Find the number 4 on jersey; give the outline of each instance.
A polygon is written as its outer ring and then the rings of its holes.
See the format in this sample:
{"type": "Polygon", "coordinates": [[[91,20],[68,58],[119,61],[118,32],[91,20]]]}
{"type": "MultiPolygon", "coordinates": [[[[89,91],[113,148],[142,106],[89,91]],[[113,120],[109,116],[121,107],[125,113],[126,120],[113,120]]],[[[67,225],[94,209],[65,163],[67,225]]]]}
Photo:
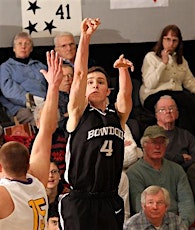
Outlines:
{"type": "Polygon", "coordinates": [[[106,156],[112,156],[113,148],[112,147],[113,141],[111,140],[105,140],[100,150],[100,152],[105,153],[106,153],[106,156]]]}

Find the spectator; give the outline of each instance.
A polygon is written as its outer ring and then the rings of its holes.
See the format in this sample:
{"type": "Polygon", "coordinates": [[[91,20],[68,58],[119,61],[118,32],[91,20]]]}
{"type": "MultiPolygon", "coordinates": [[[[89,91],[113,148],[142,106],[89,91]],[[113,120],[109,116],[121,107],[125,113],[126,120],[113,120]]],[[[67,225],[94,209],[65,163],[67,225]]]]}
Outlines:
{"type": "Polygon", "coordinates": [[[141,139],[141,145],[143,149],[143,160],[142,158],[128,168],[127,175],[129,179],[130,195],[131,212],[136,213],[141,210],[140,198],[141,194],[145,188],[151,185],[155,185],[162,186],[168,190],[170,194],[171,199],[171,203],[169,211],[180,215],[185,224],[189,227],[193,223],[195,216],[195,208],[193,196],[186,174],[182,167],[174,162],[168,160],[164,158],[164,156],[168,142],[164,129],[159,126],[156,125],[147,127],[141,139]]]}
{"type": "Polygon", "coordinates": [[[195,78],[190,70],[187,62],[183,56],[183,46],[182,35],[180,29],[175,25],[167,25],[163,30],[160,36],[159,40],[156,44],[152,52],[147,53],[144,59],[142,69],[142,77],[143,83],[140,89],[140,95],[141,101],[145,108],[149,109],[150,111],[154,112],[154,106],[159,98],[163,95],[171,95],[176,102],[177,105],[180,112],[180,115],[178,121],[178,127],[184,128],[188,130],[195,135],[195,119],[194,121],[195,113],[195,78]]]}
{"type": "MultiPolygon", "coordinates": [[[[64,32],[57,34],[54,39],[54,43],[55,49],[58,53],[63,59],[63,63],[66,64],[70,65],[70,66],[74,67],[75,60],[77,49],[76,42],[74,37],[72,33],[70,32],[64,32]]],[[[93,59],[89,57],[88,62],[88,67],[93,67],[91,66],[97,65],[97,64],[94,59],[93,59]]]]}
{"type": "MultiPolygon", "coordinates": [[[[63,184],[66,185],[66,182],[64,181],[65,163],[65,153],[67,138],[66,140],[64,132],[63,130],[58,128],[59,114],[59,110],[58,112],[58,119],[56,123],[56,129],[55,131],[52,135],[52,140],[51,153],[51,157],[57,164],[59,168],[60,172],[61,179],[63,184]]],[[[38,131],[39,127],[40,124],[39,124],[42,111],[43,107],[44,107],[44,103],[42,103],[35,107],[34,113],[34,117],[36,125],[36,132],[38,131]]],[[[33,142],[32,140],[31,147],[33,142]]]]}
{"type": "Polygon", "coordinates": [[[75,58],[76,54],[76,43],[73,34],[70,32],[62,32],[64,33],[60,33],[55,36],[54,41],[55,51],[58,52],[59,56],[62,57],[63,61],[64,64],[68,64],[74,67],[75,58]]]}
{"type": "Polygon", "coordinates": [[[59,106],[58,106],[60,113],[59,127],[62,129],[64,129],[66,128],[66,124],[68,117],[67,106],[69,99],[69,95],[71,86],[73,79],[73,74],[74,70],[71,66],[67,64],[63,64],[62,68],[63,74],[63,79],[60,85],[59,90],[59,106]]]}
{"type": "Polygon", "coordinates": [[[169,139],[169,143],[166,149],[165,155],[165,159],[166,158],[177,163],[181,165],[187,173],[194,196],[195,198],[195,179],[194,175],[195,165],[195,137],[189,131],[175,126],[175,123],[179,116],[179,112],[177,108],[177,106],[174,100],[171,96],[167,95],[165,95],[160,97],[160,98],[155,106],[155,110],[156,114],[157,122],[158,125],[164,128],[166,135],[169,139]]]}
{"type": "Polygon", "coordinates": [[[51,203],[49,206],[48,213],[47,230],[60,230],[59,225],[59,219],[58,206],[58,202],[53,202],[55,203],[51,203]]]}
{"type": "Polygon", "coordinates": [[[120,180],[118,192],[119,194],[123,199],[124,203],[125,220],[126,220],[130,217],[130,213],[129,194],[129,183],[128,178],[126,174],[126,171],[130,165],[136,162],[138,158],[142,156],[143,154],[141,148],[138,148],[132,136],[130,129],[127,124],[125,124],[124,141],[124,152],[123,169],[120,180]]]}
{"type": "Polygon", "coordinates": [[[31,111],[31,97],[36,96],[41,98],[45,98],[47,90],[47,84],[44,77],[40,71],[42,69],[46,70],[48,68],[38,60],[33,60],[30,56],[33,49],[33,43],[31,38],[28,34],[24,32],[19,32],[14,38],[13,45],[13,49],[15,56],[9,59],[5,62],[1,64],[0,80],[2,94],[0,97],[0,101],[5,108],[7,112],[10,117],[16,116],[19,123],[30,123],[34,126],[35,124],[33,115],[31,111]]]}
{"type": "Polygon", "coordinates": [[[132,136],[131,131],[128,125],[126,123],[125,127],[124,140],[125,147],[124,154],[124,159],[123,166],[124,170],[127,170],[129,166],[136,162],[138,159],[139,158],[143,156],[143,152],[142,152],[141,148],[137,147],[137,145],[132,136]]]}
{"type": "Polygon", "coordinates": [[[45,77],[48,83],[48,88],[46,100],[40,121],[40,127],[34,143],[29,160],[29,153],[27,148],[22,144],[18,142],[8,142],[3,145],[0,150],[0,162],[1,176],[3,176],[0,181],[0,229],[6,230],[31,229],[45,229],[47,221],[47,215],[48,205],[46,192],[45,188],[48,181],[48,175],[50,160],[52,133],[56,127],[57,114],[58,98],[59,86],[62,79],[62,72],[61,67],[62,61],[57,59],[59,57],[52,52],[47,54],[48,72],[41,70],[45,77]]]}
{"type": "Polygon", "coordinates": [[[74,75],[70,93],[70,99],[68,105],[69,118],[67,122],[67,129],[70,134],[66,156],[66,165],[65,178],[71,185],[70,194],[61,199],[60,206],[61,225],[62,229],[66,229],[75,230],[79,229],[92,230],[100,230],[110,229],[115,230],[122,229],[124,218],[124,206],[122,198],[118,194],[118,187],[121,175],[123,164],[124,147],[123,132],[127,120],[132,107],[132,102],[131,97],[132,87],[128,69],[129,67],[133,68],[132,63],[125,59],[122,54],[114,64],[114,67],[119,69],[119,91],[116,104],[116,107],[107,104],[107,97],[110,92],[107,80],[107,75],[103,69],[99,67],[93,67],[87,72],[87,64],[89,49],[90,38],[101,22],[99,19],[86,18],[81,22],[81,35],[76,57],[74,69],[74,75]]]}
{"type": "Polygon", "coordinates": [[[57,163],[52,159],[51,158],[50,165],[49,175],[48,182],[46,188],[47,195],[48,197],[48,201],[50,205],[52,203],[59,200],[61,195],[63,194],[64,187],[62,183],[61,184],[60,172],[57,163]]]}
{"type": "Polygon", "coordinates": [[[125,124],[124,141],[124,152],[123,169],[120,180],[118,194],[123,198],[124,204],[125,220],[126,220],[130,217],[130,213],[129,194],[129,183],[128,178],[126,174],[126,170],[127,170],[129,166],[136,162],[138,159],[139,158],[143,156],[143,153],[140,147],[139,149],[132,136],[130,129],[127,124],[125,124]]]}
{"type": "Polygon", "coordinates": [[[176,230],[174,229],[186,230],[188,229],[179,216],[174,213],[169,212],[167,211],[170,205],[170,198],[169,193],[165,188],[153,185],[148,187],[142,192],[141,197],[141,201],[142,211],[136,214],[127,221],[124,225],[124,230],[134,230],[159,229],[163,230],[170,229],[176,230]]]}
{"type": "Polygon", "coordinates": [[[129,195],[129,183],[128,178],[125,171],[123,170],[122,172],[120,181],[118,191],[119,196],[123,199],[124,203],[124,220],[127,220],[130,216],[130,212],[129,195]]]}

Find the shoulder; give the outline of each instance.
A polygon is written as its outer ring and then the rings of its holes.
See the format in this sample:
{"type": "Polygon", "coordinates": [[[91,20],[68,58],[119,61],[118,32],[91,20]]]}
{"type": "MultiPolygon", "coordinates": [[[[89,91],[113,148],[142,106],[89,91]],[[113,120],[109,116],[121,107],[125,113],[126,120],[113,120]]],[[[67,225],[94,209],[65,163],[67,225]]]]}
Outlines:
{"type": "Polygon", "coordinates": [[[146,229],[142,227],[145,226],[146,222],[144,221],[145,217],[144,219],[142,212],[140,212],[136,214],[129,218],[124,224],[124,228],[128,230],[131,230],[129,229],[133,230],[136,229],[134,230],[141,229],[146,229]]]}
{"type": "Polygon", "coordinates": [[[193,138],[195,141],[195,136],[189,131],[187,129],[179,128],[177,127],[179,133],[180,133],[187,137],[193,138]]]}
{"type": "Polygon", "coordinates": [[[181,217],[172,212],[167,212],[165,215],[165,219],[173,219],[171,220],[176,219],[181,219],[181,217]]]}
{"type": "Polygon", "coordinates": [[[171,212],[167,212],[165,215],[164,220],[164,222],[167,222],[176,227],[180,227],[181,229],[181,226],[183,230],[185,230],[185,229],[187,230],[187,227],[185,225],[182,220],[181,216],[180,216],[176,214],[171,212]]]}
{"type": "Polygon", "coordinates": [[[173,171],[177,171],[178,172],[174,175],[182,174],[185,174],[185,172],[182,167],[182,166],[177,163],[167,159],[163,158],[163,166],[165,169],[165,171],[167,167],[168,168],[173,172],[173,171]]]}
{"type": "Polygon", "coordinates": [[[188,62],[183,55],[182,58],[184,64],[188,64],[188,62]]]}
{"type": "Polygon", "coordinates": [[[194,142],[195,140],[195,136],[190,132],[186,129],[181,128],[179,127],[175,127],[173,131],[173,132],[166,131],[167,134],[173,136],[173,135],[178,138],[182,138],[183,139],[184,137],[185,141],[192,141],[192,138],[194,142]]]}
{"type": "Polygon", "coordinates": [[[40,61],[35,59],[30,59],[29,64],[32,65],[40,65],[38,66],[45,68],[43,69],[47,69],[47,66],[40,61]]]}
{"type": "Polygon", "coordinates": [[[149,52],[145,55],[146,60],[148,58],[150,58],[156,57],[156,55],[154,51],[151,51],[149,52]]]}
{"type": "Polygon", "coordinates": [[[0,68],[5,68],[11,64],[17,64],[17,63],[13,58],[9,58],[8,60],[4,62],[0,65],[2,67],[0,68]]]}
{"type": "Polygon", "coordinates": [[[129,166],[128,170],[127,171],[128,178],[130,175],[130,177],[134,177],[135,174],[137,174],[141,173],[145,171],[143,167],[142,167],[144,162],[142,158],[140,158],[140,159],[136,161],[136,162],[129,166]]]}
{"type": "Polygon", "coordinates": [[[0,200],[0,214],[2,209],[3,210],[5,207],[11,207],[9,206],[13,205],[13,201],[11,195],[8,190],[7,190],[5,186],[1,185],[0,186],[0,195],[1,193],[0,200]]]}

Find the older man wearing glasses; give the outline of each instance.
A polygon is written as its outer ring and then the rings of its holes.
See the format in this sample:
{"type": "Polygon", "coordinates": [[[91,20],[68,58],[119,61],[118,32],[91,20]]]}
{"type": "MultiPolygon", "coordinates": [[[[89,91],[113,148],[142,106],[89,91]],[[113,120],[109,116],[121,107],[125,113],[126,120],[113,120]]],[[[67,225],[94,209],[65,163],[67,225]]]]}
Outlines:
{"type": "Polygon", "coordinates": [[[158,125],[164,128],[166,134],[169,139],[169,143],[166,149],[164,157],[181,165],[187,173],[193,193],[195,198],[195,176],[194,178],[195,172],[195,136],[191,134],[188,130],[177,127],[176,123],[179,116],[179,112],[175,101],[170,95],[165,95],[160,98],[155,106],[155,112],[158,125]]]}
{"type": "Polygon", "coordinates": [[[169,191],[171,199],[171,204],[168,210],[179,215],[187,226],[189,226],[193,223],[195,215],[195,208],[193,196],[186,174],[182,167],[174,162],[168,160],[164,158],[164,156],[168,142],[168,139],[163,128],[156,125],[147,127],[141,139],[141,145],[144,153],[143,158],[139,159],[136,163],[129,167],[127,174],[129,179],[130,193],[130,200],[131,208],[132,212],[136,213],[141,210],[141,201],[140,203],[141,194],[145,188],[151,185],[156,185],[161,186],[165,188],[169,191]]]}
{"type": "Polygon", "coordinates": [[[142,211],[141,211],[129,219],[128,219],[124,225],[124,230],[135,230],[140,229],[145,230],[156,229],[167,230],[167,229],[171,230],[179,229],[186,230],[188,229],[179,216],[173,213],[167,211],[170,205],[171,200],[170,199],[169,192],[164,188],[159,186],[151,185],[144,190],[141,195],[141,199],[142,211]]]}

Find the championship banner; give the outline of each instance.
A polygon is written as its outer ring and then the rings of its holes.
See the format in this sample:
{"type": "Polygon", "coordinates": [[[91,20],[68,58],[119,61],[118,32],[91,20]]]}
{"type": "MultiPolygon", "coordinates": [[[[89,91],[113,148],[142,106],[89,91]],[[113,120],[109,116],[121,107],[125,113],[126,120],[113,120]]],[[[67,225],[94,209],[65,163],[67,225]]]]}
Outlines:
{"type": "Polygon", "coordinates": [[[170,0],[110,0],[110,8],[113,9],[117,9],[134,8],[139,8],[156,7],[167,7],[169,2],[168,1],[170,0]]]}
{"type": "Polygon", "coordinates": [[[82,19],[81,4],[81,0],[21,0],[22,22],[22,27],[24,31],[30,34],[33,38],[46,37],[51,37],[55,36],[58,32],[70,31],[74,36],[78,36],[80,33],[80,26],[82,19]]]}

